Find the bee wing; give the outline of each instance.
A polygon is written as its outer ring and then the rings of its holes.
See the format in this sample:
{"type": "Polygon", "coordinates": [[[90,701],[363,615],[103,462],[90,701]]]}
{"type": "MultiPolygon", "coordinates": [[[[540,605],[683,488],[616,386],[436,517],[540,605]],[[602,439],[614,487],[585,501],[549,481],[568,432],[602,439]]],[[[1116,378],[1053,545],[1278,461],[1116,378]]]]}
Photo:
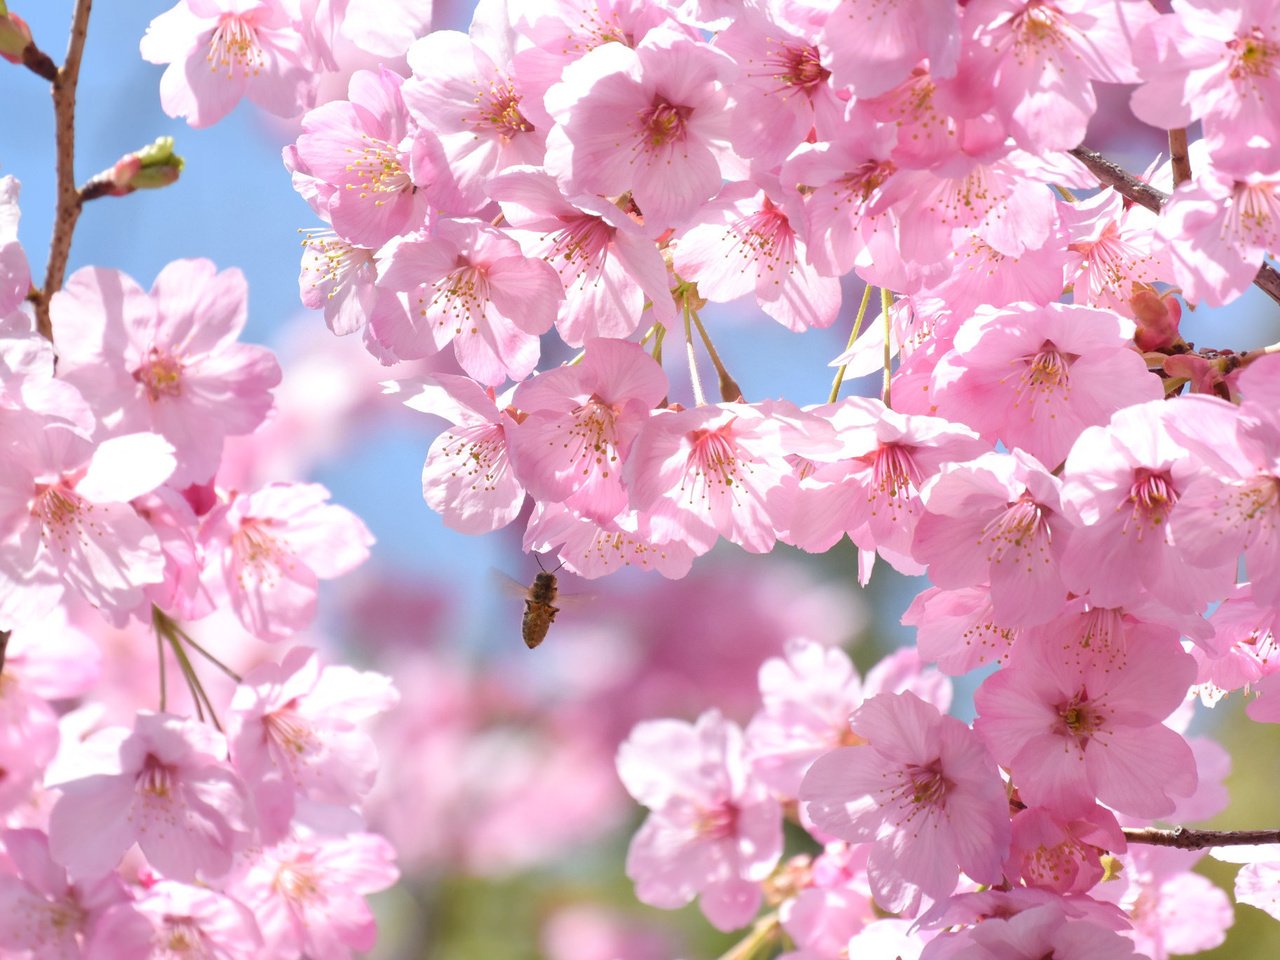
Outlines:
{"type": "Polygon", "coordinates": [[[521,583],[507,574],[493,568],[490,572],[490,579],[495,588],[505,595],[514,599],[527,600],[531,585],[521,583]]]}

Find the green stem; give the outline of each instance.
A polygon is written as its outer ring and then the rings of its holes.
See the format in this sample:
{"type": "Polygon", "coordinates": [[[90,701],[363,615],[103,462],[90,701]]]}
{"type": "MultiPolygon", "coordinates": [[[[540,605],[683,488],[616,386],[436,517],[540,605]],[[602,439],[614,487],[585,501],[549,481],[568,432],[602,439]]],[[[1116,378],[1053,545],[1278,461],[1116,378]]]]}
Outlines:
{"type": "Polygon", "coordinates": [[[893,304],[893,294],[888,288],[881,288],[881,302],[884,325],[883,383],[882,390],[882,399],[886,407],[891,408],[891,328],[890,311],[893,304]]]}
{"type": "MultiPolygon", "coordinates": [[[[852,348],[861,331],[873,287],[869,284],[864,287],[864,291],[851,333],[846,348],[846,353],[852,348]]],[[[848,365],[847,362],[839,367],[835,376],[829,396],[828,403],[836,403],[848,365]]]]}

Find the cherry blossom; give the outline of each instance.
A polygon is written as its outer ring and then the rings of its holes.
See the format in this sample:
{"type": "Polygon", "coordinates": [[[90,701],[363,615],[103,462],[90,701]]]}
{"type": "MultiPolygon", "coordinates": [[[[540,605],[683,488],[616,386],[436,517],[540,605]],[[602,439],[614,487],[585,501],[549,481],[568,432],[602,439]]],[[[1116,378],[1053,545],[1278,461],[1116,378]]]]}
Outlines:
{"type": "Polygon", "coordinates": [[[639,725],[618,751],[618,773],[631,795],[653,811],[631,843],[626,866],[641,901],[668,908],[681,906],[698,896],[702,911],[716,927],[727,930],[742,926],[754,916],[761,902],[760,882],[772,869],[782,850],[781,810],[762,783],[751,776],[744,758],[742,731],[715,711],[708,711],[693,725],[675,721],[652,721],[639,725]]]}
{"type": "Polygon", "coordinates": [[[222,735],[198,722],[161,714],[139,712],[134,731],[106,730],[98,736],[114,740],[117,750],[107,758],[105,771],[59,783],[61,794],[50,815],[50,847],[55,860],[66,867],[72,878],[95,878],[112,870],[135,842],[151,864],[171,879],[190,882],[200,875],[213,879],[229,872],[233,853],[249,839],[244,785],[226,763],[226,742],[222,735]]]}
{"type": "Polygon", "coordinates": [[[977,882],[998,883],[1010,835],[1003,787],[993,761],[972,731],[958,720],[943,715],[910,692],[881,694],[865,703],[852,717],[852,729],[867,745],[841,748],[818,758],[805,776],[799,792],[809,818],[824,833],[848,840],[872,843],[868,873],[877,904],[894,913],[914,907],[922,894],[936,900],[953,893],[961,870],[977,882]]]}
{"type": "Polygon", "coordinates": [[[265,109],[281,116],[294,116],[307,106],[311,95],[310,57],[281,0],[184,0],[151,21],[140,45],[143,58],[151,63],[168,64],[160,81],[161,102],[168,116],[186,118],[193,127],[206,127],[223,118],[244,95],[265,109]]]}
{"type": "Polygon", "coordinates": [[[247,318],[247,288],[242,273],[234,269],[219,272],[208,260],[180,260],[163,268],[149,295],[123,273],[92,267],[74,274],[51,302],[59,354],[58,374],[90,398],[111,435],[149,431],[165,437],[174,447],[179,463],[170,481],[177,487],[208,481],[217,469],[223,436],[249,433],[261,423],[272,405],[270,390],[280,382],[279,366],[268,349],[235,342],[247,318]]]}

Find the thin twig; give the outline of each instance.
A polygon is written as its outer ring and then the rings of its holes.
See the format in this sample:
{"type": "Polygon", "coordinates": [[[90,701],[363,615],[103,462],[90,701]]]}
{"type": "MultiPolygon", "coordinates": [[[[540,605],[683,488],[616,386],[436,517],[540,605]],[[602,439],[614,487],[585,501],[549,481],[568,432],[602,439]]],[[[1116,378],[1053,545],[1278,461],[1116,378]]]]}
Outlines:
{"type": "Polygon", "coordinates": [[[718,376],[721,399],[726,402],[743,402],[744,398],[743,392],[734,378],[729,374],[699,316],[698,312],[695,310],[691,312],[692,319],[706,348],[718,376]]]}
{"type": "Polygon", "coordinates": [[[81,200],[74,173],[76,92],[92,0],[77,0],[65,61],[53,82],[56,136],[57,207],[44,286],[35,302],[39,334],[52,341],[52,329],[49,313],[49,299],[62,286],[69,257],[72,235],[81,210],[81,200]]]}
{"type": "Polygon", "coordinates": [[[1183,849],[1201,849],[1218,846],[1236,846],[1280,843],[1280,830],[1217,831],[1213,830],[1196,830],[1179,827],[1169,830],[1150,828],[1141,829],[1127,828],[1122,831],[1129,842],[1183,849]]]}
{"type": "MultiPolygon", "coordinates": [[[[1140,180],[1097,152],[1082,146],[1071,150],[1070,154],[1078,159],[1103,183],[1114,188],[1124,197],[1154,212],[1159,212],[1168,199],[1168,194],[1140,180]]],[[[1252,282],[1278,303],[1280,303],[1280,272],[1264,262],[1252,282]]]]}

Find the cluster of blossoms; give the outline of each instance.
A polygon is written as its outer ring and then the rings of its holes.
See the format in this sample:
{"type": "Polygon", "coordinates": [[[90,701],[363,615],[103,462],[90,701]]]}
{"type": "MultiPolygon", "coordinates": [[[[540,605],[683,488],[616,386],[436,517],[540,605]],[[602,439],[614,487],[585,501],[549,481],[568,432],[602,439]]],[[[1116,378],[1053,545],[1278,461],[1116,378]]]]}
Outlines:
{"type": "MultiPolygon", "coordinates": [[[[1270,655],[1280,573],[1280,360],[1199,353],[1179,335],[1180,302],[1216,307],[1241,297],[1280,238],[1280,2],[1178,2],[1165,14],[1145,0],[798,0],[480,4],[469,32],[425,32],[422,4],[321,0],[186,0],[151,24],[141,52],[162,64],[161,104],[196,127],[221,119],[243,94],[282,116],[307,111],[284,159],[296,189],[326,225],[304,242],[301,299],[386,365],[435,357],[442,371],[388,386],[412,408],[448,420],[423,469],[424,498],[456,530],[481,535],[524,520],[524,544],[588,578],[635,566],[679,579],[722,538],[759,554],[783,542],[817,553],[850,536],[866,582],[877,560],[932,581],[906,611],[919,643],[859,680],[842,654],[800,641],[761,670],[763,706],[744,732],[719,714],[639,725],[617,755],[623,784],[651,812],[627,861],[641,900],[671,908],[696,897],[716,927],[745,927],[769,898],[802,960],[842,957],[1155,958],[1214,946],[1232,917],[1226,895],[1188,872],[1198,854],[1131,851],[1125,829],[1205,818],[1222,808],[1220,750],[1184,735],[1197,704],[1253,687],[1255,720],[1280,721],[1270,655]],[[747,401],[717,355],[700,310],[743,298],[795,333],[836,323],[849,275],[866,287],[842,370],[887,372],[882,398],[747,401]],[[1175,163],[1148,178],[1169,195],[1158,214],[1100,185],[1081,141],[1097,110],[1096,83],[1130,84],[1137,119],[1170,132],[1200,123],[1192,176],[1175,163]],[[971,725],[949,716],[947,680],[986,665],[971,725]],[[691,397],[672,402],[662,345],[683,325],[691,397]],[[341,73],[353,50],[383,64],[351,73],[346,99],[322,100],[319,75],[341,73]],[[782,861],[786,814],[823,846],[820,856],[782,861]],[[696,365],[700,339],[720,376],[722,403],[707,402],[696,365]],[[552,332],[578,356],[539,372],[544,336],[552,332]],[[872,287],[880,287],[880,319],[860,336],[872,287]]],[[[317,486],[272,484],[248,495],[217,482],[223,436],[252,432],[265,417],[278,371],[266,353],[233,343],[245,313],[239,276],[197,260],[170,265],[149,294],[114,270],[84,269],[49,299],[50,341],[20,302],[30,285],[16,235],[16,183],[0,181],[0,449],[0,629],[12,631],[4,701],[22,734],[6,741],[3,897],[29,906],[0,924],[0,945],[32,950],[167,940],[215,944],[226,955],[339,957],[372,941],[363,895],[395,880],[388,844],[363,830],[357,808],[373,782],[372,746],[353,725],[394,700],[384,678],[320,664],[306,647],[246,674],[229,700],[227,733],[161,712],[89,734],[46,702],[87,692],[85,671],[42,664],[35,634],[60,607],[85,602],[115,624],[148,619],[177,652],[194,643],[176,624],[230,608],[253,636],[280,641],[310,623],[318,580],[347,572],[367,555],[368,533],[317,486]]],[[[1280,855],[1261,850],[1241,872],[1236,898],[1275,913],[1280,855]]]]}
{"type": "Polygon", "coordinates": [[[376,928],[363,896],[393,884],[398,876],[391,844],[365,829],[360,809],[375,780],[376,751],[360,723],[396,703],[389,678],[328,663],[308,646],[293,646],[280,658],[263,647],[250,653],[243,677],[215,659],[235,654],[235,624],[221,624],[207,650],[189,634],[215,610],[232,611],[246,634],[264,641],[286,640],[308,627],[314,615],[318,579],[339,576],[365,560],[372,539],[362,523],[315,484],[277,483],[240,491],[223,470],[224,439],[254,431],[267,417],[281,372],[269,350],[236,342],[248,314],[243,276],[200,259],[169,263],[149,292],[118,270],[78,270],[49,301],[53,342],[36,333],[26,256],[16,240],[18,184],[0,178],[0,458],[0,628],[6,647],[0,689],[0,950],[5,956],[115,958],[177,956],[341,958],[372,945],[376,928]],[[193,681],[195,719],[167,709],[164,664],[196,681],[190,653],[205,655],[234,675],[235,687],[216,697],[193,681]],[[132,680],[137,698],[125,703],[108,676],[145,665],[146,651],[117,649],[132,665],[103,663],[111,638],[150,624],[161,674],[132,680]]]}
{"type": "MultiPolygon", "coordinates": [[[[1196,951],[1219,943],[1231,914],[1225,895],[1187,873],[1197,853],[1160,859],[1129,852],[1123,828],[1216,813],[1220,789],[1197,773],[1217,755],[1183,736],[1191,702],[1256,685],[1267,714],[1270,630],[1280,584],[1280,359],[1225,362],[1180,338],[1180,301],[1217,307],[1241,296],[1280,241],[1280,131],[1268,98],[1280,94],[1280,6],[1181,3],[1163,15],[1147,2],[777,3],[480,3],[468,34],[438,31],[407,47],[407,73],[357,71],[348,97],[311,110],[284,158],[299,192],[330,228],[308,238],[300,280],[303,298],[387,365],[451,352],[458,369],[391,385],[408,405],[452,424],[431,446],[423,476],[425,500],[459,531],[485,534],[527,517],[523,543],[588,578],[633,565],[678,579],[721,538],[760,554],[780,542],[823,552],[847,534],[858,548],[864,582],[876,559],[932,581],[906,612],[923,658],[951,676],[999,664],[978,688],[972,725],[947,717],[939,682],[899,663],[862,689],[838,654],[800,647],[762,673],[765,707],[744,734],[719,715],[641,725],[618,755],[624,784],[653,813],[633,843],[628,867],[643,901],[673,908],[699,895],[708,919],[726,930],[747,925],[770,895],[805,960],[880,950],[885,955],[1123,957],[1196,951]],[[847,274],[882,290],[880,319],[837,360],[862,373],[898,357],[881,399],[745,402],[697,316],[704,304],[753,297],[762,312],[795,332],[834,323],[847,274]],[[1135,117],[1164,130],[1202,123],[1192,180],[1167,168],[1149,177],[1171,195],[1158,214],[1108,189],[1080,200],[1100,179],[1079,155],[1100,82],[1132,84],[1135,117]],[[693,403],[674,402],[662,361],[664,334],[684,323],[693,403]],[[786,809],[827,849],[812,863],[779,866],[786,809]],[[695,327],[720,375],[723,403],[706,402],[696,367],[695,327]],[[568,364],[537,372],[544,333],[581,352],[568,364]],[[1213,919],[1188,930],[1159,922],[1178,910],[1213,919]]],[[[1275,908],[1241,886],[1240,900],[1275,908]]]]}

